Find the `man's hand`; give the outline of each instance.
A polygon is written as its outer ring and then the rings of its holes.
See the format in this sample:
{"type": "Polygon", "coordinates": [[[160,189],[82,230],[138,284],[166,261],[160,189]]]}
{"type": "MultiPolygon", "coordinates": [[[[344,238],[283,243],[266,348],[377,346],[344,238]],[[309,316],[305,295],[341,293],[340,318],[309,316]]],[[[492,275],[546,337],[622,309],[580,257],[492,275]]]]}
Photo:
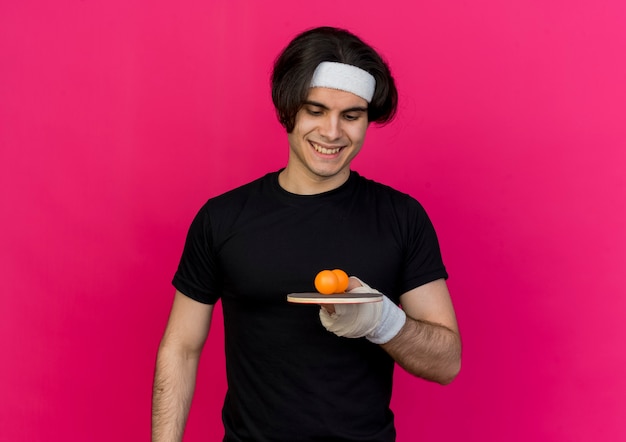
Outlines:
{"type": "MultiPolygon", "coordinates": [[[[356,304],[349,304],[323,305],[319,312],[321,322],[327,330],[341,337],[354,338],[365,337],[372,342],[378,344],[384,344],[396,336],[406,321],[406,314],[388,298],[383,295],[383,302],[356,304]]],[[[347,292],[354,293],[380,293],[357,278],[351,277],[347,292]]]]}

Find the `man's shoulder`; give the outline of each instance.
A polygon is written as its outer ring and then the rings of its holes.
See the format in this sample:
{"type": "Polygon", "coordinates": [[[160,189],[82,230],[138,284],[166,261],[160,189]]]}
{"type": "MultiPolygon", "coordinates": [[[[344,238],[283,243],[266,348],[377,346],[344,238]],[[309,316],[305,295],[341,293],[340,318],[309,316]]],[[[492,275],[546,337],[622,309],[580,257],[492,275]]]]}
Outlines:
{"type": "Polygon", "coordinates": [[[237,201],[244,201],[265,189],[271,188],[272,184],[276,179],[277,172],[271,172],[246,183],[238,186],[221,194],[212,197],[207,201],[207,205],[211,206],[215,205],[230,204],[237,201]]]}
{"type": "Polygon", "coordinates": [[[363,176],[353,171],[358,186],[369,192],[375,193],[381,196],[386,196],[387,198],[391,198],[398,201],[405,201],[412,204],[415,203],[419,204],[416,198],[410,194],[384,183],[363,176]]]}

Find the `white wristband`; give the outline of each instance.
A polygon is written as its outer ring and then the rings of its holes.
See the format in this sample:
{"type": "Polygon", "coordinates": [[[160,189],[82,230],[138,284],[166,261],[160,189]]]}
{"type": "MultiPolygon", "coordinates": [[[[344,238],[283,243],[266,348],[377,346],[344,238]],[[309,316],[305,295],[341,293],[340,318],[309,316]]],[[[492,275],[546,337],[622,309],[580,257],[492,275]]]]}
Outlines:
{"type": "Polygon", "coordinates": [[[385,296],[383,296],[381,317],[378,326],[370,333],[365,337],[370,341],[376,344],[385,344],[395,337],[400,332],[406,321],[406,316],[405,312],[389,299],[385,296]]]}

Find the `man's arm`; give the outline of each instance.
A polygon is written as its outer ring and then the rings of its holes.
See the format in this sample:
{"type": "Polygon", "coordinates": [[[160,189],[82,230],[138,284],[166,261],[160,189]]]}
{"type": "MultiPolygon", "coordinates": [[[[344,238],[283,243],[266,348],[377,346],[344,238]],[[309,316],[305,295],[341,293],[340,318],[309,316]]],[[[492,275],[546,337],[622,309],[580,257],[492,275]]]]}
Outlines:
{"type": "Polygon", "coordinates": [[[447,384],[454,380],[460,369],[461,361],[461,341],[455,314],[447,286],[444,280],[440,279],[416,288],[402,295],[400,299],[403,309],[407,316],[405,324],[397,335],[381,347],[391,355],[397,363],[410,373],[421,378],[443,384],[447,384]]]}
{"type": "MultiPolygon", "coordinates": [[[[401,309],[385,296],[382,303],[348,304],[323,304],[320,310],[320,320],[326,329],[340,336],[351,338],[365,337],[373,343],[378,344],[392,356],[397,363],[410,373],[427,380],[445,384],[450,383],[459,372],[461,359],[461,341],[454,310],[446,284],[442,278],[411,290],[400,297],[401,309]]],[[[354,277],[350,277],[348,291],[377,292],[362,281],[354,277]]]]}
{"type": "Polygon", "coordinates": [[[175,441],[181,442],[195,387],[196,375],[201,352],[209,331],[213,306],[200,303],[177,291],[175,297],[166,329],[160,344],[157,357],[153,389],[152,408],[152,442],[175,441]]]}

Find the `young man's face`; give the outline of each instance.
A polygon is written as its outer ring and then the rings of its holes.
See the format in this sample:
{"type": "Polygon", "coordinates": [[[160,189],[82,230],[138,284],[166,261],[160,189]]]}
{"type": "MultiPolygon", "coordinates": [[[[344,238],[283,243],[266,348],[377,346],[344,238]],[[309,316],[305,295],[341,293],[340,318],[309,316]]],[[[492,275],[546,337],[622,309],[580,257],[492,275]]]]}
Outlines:
{"type": "Polygon", "coordinates": [[[349,164],[361,149],[368,126],[367,111],[368,104],[363,98],[348,92],[326,88],[316,87],[309,90],[308,98],[296,116],[294,129],[288,136],[290,147],[288,168],[290,179],[302,179],[309,182],[324,184],[331,189],[334,184],[341,185],[349,174],[349,164]]]}

